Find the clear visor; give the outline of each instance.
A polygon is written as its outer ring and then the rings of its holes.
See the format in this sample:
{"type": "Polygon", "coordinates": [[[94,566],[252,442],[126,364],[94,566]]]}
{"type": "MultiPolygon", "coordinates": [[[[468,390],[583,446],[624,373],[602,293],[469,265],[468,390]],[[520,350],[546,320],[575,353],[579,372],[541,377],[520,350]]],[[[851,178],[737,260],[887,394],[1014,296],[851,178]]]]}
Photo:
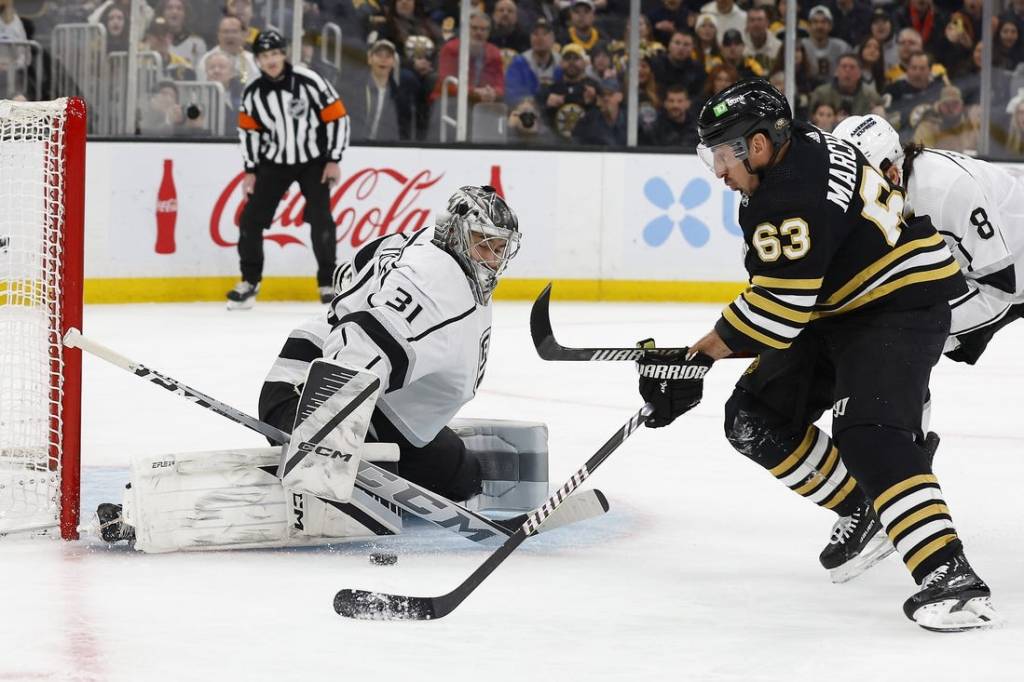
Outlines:
{"type": "Polygon", "coordinates": [[[497,275],[501,274],[519,250],[519,232],[474,222],[469,222],[470,245],[469,252],[473,261],[497,275]]]}
{"type": "Polygon", "coordinates": [[[712,171],[717,176],[721,176],[724,172],[748,158],[749,149],[745,138],[741,137],[709,147],[702,143],[697,146],[697,154],[708,169],[712,171]]]}

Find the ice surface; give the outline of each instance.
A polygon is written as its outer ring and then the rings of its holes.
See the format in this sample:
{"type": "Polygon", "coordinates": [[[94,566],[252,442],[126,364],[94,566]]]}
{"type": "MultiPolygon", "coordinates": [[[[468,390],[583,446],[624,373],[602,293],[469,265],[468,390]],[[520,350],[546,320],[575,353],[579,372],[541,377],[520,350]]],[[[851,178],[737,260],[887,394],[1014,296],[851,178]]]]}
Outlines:
{"type": "MultiPolygon", "coordinates": [[[[745,363],[722,361],[708,376],[704,403],[668,429],[639,431],[590,479],[608,495],[613,510],[604,517],[529,540],[457,610],[442,621],[419,623],[352,622],[333,614],[331,598],[343,586],[430,595],[448,591],[482,561],[489,550],[418,523],[407,536],[327,550],[219,552],[148,556],[82,542],[0,540],[0,680],[500,680],[881,681],[1024,680],[1024,516],[1014,504],[1024,472],[1024,437],[1018,409],[1024,322],[1000,332],[977,368],[943,361],[935,372],[932,426],[944,437],[935,466],[971,560],[990,585],[1009,627],[995,632],[946,635],[925,632],[906,620],[899,608],[914,586],[895,557],[850,584],[834,586],[816,561],[834,518],[785,490],[765,472],[732,451],[721,434],[721,407],[745,363]],[[367,558],[377,548],[400,554],[396,566],[374,567],[367,558]]],[[[292,325],[318,309],[312,305],[259,303],[253,311],[229,313],[215,304],[87,306],[84,330],[100,342],[253,414],[262,378],[292,325]]],[[[550,424],[552,482],[566,478],[639,406],[632,365],[613,363],[546,363],[536,358],[529,340],[527,303],[497,305],[491,354],[481,392],[461,416],[543,420],[550,424]]],[[[87,355],[85,362],[84,428],[85,508],[119,496],[129,455],[264,445],[261,437],[87,355]]],[[[628,345],[651,334],[663,345],[685,344],[701,335],[715,318],[717,306],[555,303],[551,314],[561,341],[570,345],[628,345]]]]}

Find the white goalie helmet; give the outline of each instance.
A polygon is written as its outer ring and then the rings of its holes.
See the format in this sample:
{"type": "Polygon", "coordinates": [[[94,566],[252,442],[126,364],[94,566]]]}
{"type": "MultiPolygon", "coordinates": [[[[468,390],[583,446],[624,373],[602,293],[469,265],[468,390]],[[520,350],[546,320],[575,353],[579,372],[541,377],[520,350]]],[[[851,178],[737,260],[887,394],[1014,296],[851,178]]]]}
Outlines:
{"type": "Polygon", "coordinates": [[[435,226],[433,242],[450,253],[456,260],[466,275],[478,303],[482,305],[488,302],[501,274],[519,250],[520,234],[516,215],[492,186],[464,186],[450,196],[446,210],[439,216],[435,226]]]}
{"type": "Polygon", "coordinates": [[[897,132],[883,117],[873,114],[863,116],[849,116],[835,127],[833,135],[856,146],[865,156],[870,164],[884,174],[891,165],[902,171],[904,152],[897,132]]]}

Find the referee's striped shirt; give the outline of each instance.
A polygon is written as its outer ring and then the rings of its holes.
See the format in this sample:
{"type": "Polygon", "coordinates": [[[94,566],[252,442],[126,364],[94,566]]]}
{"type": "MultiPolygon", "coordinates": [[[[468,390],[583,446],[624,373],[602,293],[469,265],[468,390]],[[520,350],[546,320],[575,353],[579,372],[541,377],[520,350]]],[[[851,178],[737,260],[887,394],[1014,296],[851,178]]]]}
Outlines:
{"type": "Polygon", "coordinates": [[[261,162],[285,165],[299,164],[325,157],[330,161],[339,162],[349,140],[349,120],[346,110],[335,89],[318,74],[304,67],[287,64],[283,79],[272,81],[264,75],[247,85],[242,97],[238,125],[245,171],[253,173],[261,162]]]}

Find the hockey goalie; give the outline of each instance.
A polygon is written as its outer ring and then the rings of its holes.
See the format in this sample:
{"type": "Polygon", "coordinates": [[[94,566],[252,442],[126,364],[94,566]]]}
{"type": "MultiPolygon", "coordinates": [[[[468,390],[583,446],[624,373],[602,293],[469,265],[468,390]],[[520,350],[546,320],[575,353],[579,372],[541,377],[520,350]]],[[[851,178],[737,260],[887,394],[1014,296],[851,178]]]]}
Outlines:
{"type": "Polygon", "coordinates": [[[433,231],[384,236],[366,245],[335,273],[336,295],[328,310],[292,331],[267,376],[259,400],[260,420],[291,434],[287,446],[133,458],[123,504],[102,504],[96,512],[100,533],[108,543],[127,539],[144,552],[315,545],[399,533],[403,527],[399,509],[373,494],[373,485],[355,485],[361,460],[380,462],[382,467],[442,497],[481,511],[527,511],[547,497],[547,428],[542,424],[487,420],[452,421],[459,409],[473,398],[484,374],[491,337],[491,297],[499,276],[520,248],[517,217],[493,188],[467,186],[455,191],[433,231]]]}

